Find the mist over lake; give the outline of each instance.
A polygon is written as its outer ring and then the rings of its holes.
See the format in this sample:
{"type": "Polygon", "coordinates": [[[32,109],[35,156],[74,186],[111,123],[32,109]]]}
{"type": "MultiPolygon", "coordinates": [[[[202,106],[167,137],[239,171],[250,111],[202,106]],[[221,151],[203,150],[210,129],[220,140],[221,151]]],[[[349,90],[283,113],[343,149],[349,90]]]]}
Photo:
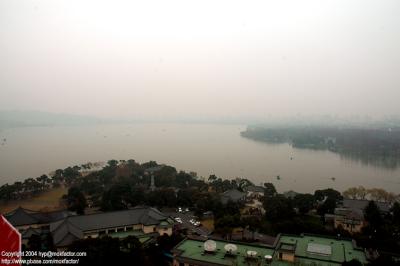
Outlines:
{"type": "Polygon", "coordinates": [[[193,171],[206,178],[211,174],[224,178],[246,177],[255,183],[273,182],[279,191],[294,190],[301,192],[312,192],[317,189],[331,187],[342,191],[349,187],[362,185],[368,188],[379,187],[397,193],[400,189],[400,169],[390,169],[364,164],[358,161],[342,157],[329,151],[306,150],[293,148],[288,144],[273,144],[258,142],[241,137],[240,132],[246,129],[246,125],[188,124],[153,124],[142,123],[136,124],[93,125],[85,126],[25,127],[0,130],[0,139],[7,139],[0,147],[0,185],[51,172],[56,169],[88,162],[105,161],[112,159],[134,159],[140,162],[152,160],[174,166],[179,170],[193,171]],[[280,180],[276,179],[279,174],[280,180]]]}

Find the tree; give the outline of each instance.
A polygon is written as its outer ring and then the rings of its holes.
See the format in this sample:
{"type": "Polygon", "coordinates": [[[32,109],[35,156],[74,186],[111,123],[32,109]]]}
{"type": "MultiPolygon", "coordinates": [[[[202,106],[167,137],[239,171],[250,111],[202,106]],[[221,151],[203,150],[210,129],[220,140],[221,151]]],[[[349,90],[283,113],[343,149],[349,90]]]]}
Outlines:
{"type": "Polygon", "coordinates": [[[349,188],[343,192],[343,196],[350,199],[357,199],[357,190],[359,190],[355,187],[350,187],[352,188],[349,188]]]}
{"type": "Polygon", "coordinates": [[[264,183],[264,195],[267,197],[271,197],[276,195],[277,193],[275,186],[271,183],[264,183]]]}
{"type": "Polygon", "coordinates": [[[69,210],[77,212],[77,214],[84,214],[84,210],[87,205],[86,199],[84,195],[78,187],[73,187],[69,188],[67,196],[66,195],[68,210],[69,210]]]}
{"type": "Polygon", "coordinates": [[[112,159],[107,162],[107,163],[109,167],[114,168],[117,166],[118,166],[118,161],[114,159],[112,159]]]}
{"type": "Polygon", "coordinates": [[[112,186],[109,190],[104,192],[103,195],[101,203],[101,209],[104,211],[120,210],[127,209],[129,206],[131,202],[132,198],[132,193],[131,188],[129,184],[125,182],[120,182],[122,183],[117,183],[112,186]]]}
{"type": "Polygon", "coordinates": [[[70,167],[66,167],[68,168],[64,169],[63,174],[64,179],[67,184],[71,184],[75,182],[78,177],[80,177],[80,173],[78,169],[76,168],[70,167]]]}
{"type": "Polygon", "coordinates": [[[378,207],[374,201],[370,201],[366,207],[364,211],[364,215],[365,219],[368,223],[371,228],[377,230],[375,229],[379,229],[382,225],[383,223],[383,219],[381,215],[380,211],[378,207]]]}
{"type": "Polygon", "coordinates": [[[87,256],[80,258],[79,264],[86,265],[117,265],[124,259],[123,254],[120,250],[120,242],[118,238],[113,238],[106,236],[108,237],[94,238],[89,238],[76,241],[69,247],[69,251],[86,252],[87,256]]]}
{"type": "Polygon", "coordinates": [[[289,219],[293,217],[295,213],[290,199],[288,199],[282,195],[278,194],[278,195],[271,197],[265,198],[264,203],[263,201],[264,208],[266,212],[266,216],[267,220],[273,221],[289,219]]]}
{"type": "Polygon", "coordinates": [[[335,200],[335,199],[329,197],[327,198],[326,198],[324,202],[318,207],[317,211],[319,215],[324,216],[326,213],[333,214],[335,209],[337,205],[337,203],[335,200]]]}
{"type": "Polygon", "coordinates": [[[392,220],[394,225],[398,226],[400,229],[400,204],[399,202],[395,202],[391,208],[390,211],[392,215],[392,220]]]}
{"type": "Polygon", "coordinates": [[[221,234],[224,237],[229,240],[231,237],[233,230],[237,225],[238,224],[240,219],[239,216],[226,215],[216,220],[214,226],[215,226],[215,230],[216,232],[221,234]]]}
{"type": "Polygon", "coordinates": [[[355,199],[359,199],[364,200],[369,193],[369,191],[362,186],[358,186],[360,187],[352,187],[343,192],[343,196],[347,197],[345,198],[355,199]]]}
{"type": "Polygon", "coordinates": [[[178,191],[177,196],[177,204],[180,206],[189,207],[193,206],[193,194],[196,192],[192,190],[194,189],[182,189],[178,191]]]}
{"type": "Polygon", "coordinates": [[[254,236],[255,232],[258,228],[260,228],[261,223],[259,218],[258,218],[254,216],[247,216],[243,218],[242,217],[241,223],[244,228],[246,228],[252,232],[252,240],[254,240],[254,236]]]}
{"type": "Polygon", "coordinates": [[[301,214],[305,214],[309,212],[312,208],[313,209],[316,203],[316,201],[313,195],[309,194],[297,194],[294,198],[293,200],[294,206],[298,208],[298,209],[301,214]]]}
{"type": "Polygon", "coordinates": [[[146,201],[147,204],[151,206],[164,207],[175,207],[177,203],[177,199],[174,189],[165,188],[164,189],[160,189],[156,191],[153,191],[147,194],[146,201]]]}
{"type": "Polygon", "coordinates": [[[209,176],[208,181],[209,182],[211,183],[217,180],[218,179],[216,175],[213,174],[209,176]]]}
{"type": "Polygon", "coordinates": [[[335,200],[336,203],[338,203],[343,200],[343,197],[340,192],[330,188],[322,190],[317,190],[314,192],[314,196],[317,201],[322,201],[326,199],[326,198],[330,198],[334,200],[335,200]]]}

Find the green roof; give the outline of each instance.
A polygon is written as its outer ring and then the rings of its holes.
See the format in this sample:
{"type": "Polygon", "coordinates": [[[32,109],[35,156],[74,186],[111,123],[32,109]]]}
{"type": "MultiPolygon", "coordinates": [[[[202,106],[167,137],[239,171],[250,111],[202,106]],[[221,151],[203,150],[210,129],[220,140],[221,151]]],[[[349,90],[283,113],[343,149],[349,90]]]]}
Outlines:
{"type": "Polygon", "coordinates": [[[234,243],[238,248],[236,252],[237,255],[233,257],[229,256],[225,256],[226,252],[225,251],[224,246],[231,242],[223,241],[215,241],[217,245],[216,252],[210,254],[204,252],[204,241],[188,239],[186,239],[174,248],[183,252],[177,256],[181,257],[199,261],[222,265],[248,265],[246,261],[247,251],[251,250],[258,252],[256,257],[263,260],[265,255],[273,255],[274,251],[273,249],[259,246],[248,245],[244,243],[234,243]]]}
{"type": "Polygon", "coordinates": [[[293,265],[293,263],[278,260],[278,253],[281,247],[287,245],[291,247],[295,246],[295,259],[296,265],[310,265],[333,266],[341,265],[345,261],[356,259],[365,265],[367,262],[366,257],[362,249],[354,247],[351,240],[347,240],[318,236],[313,236],[309,235],[299,236],[281,235],[275,247],[270,247],[259,245],[233,242],[237,247],[237,256],[227,256],[223,246],[231,242],[226,241],[216,240],[216,250],[213,254],[204,252],[204,241],[192,239],[186,239],[177,245],[174,250],[175,256],[178,260],[194,264],[197,262],[202,262],[202,265],[253,265],[246,260],[247,255],[247,251],[252,250],[257,252],[257,258],[260,265],[267,265],[265,259],[265,255],[271,255],[274,261],[268,265],[277,266],[284,266],[293,265]],[[308,249],[314,253],[308,252],[308,249]]]}
{"type": "Polygon", "coordinates": [[[280,243],[292,243],[297,241],[295,256],[299,258],[299,260],[302,258],[307,260],[307,261],[311,259],[321,261],[327,261],[340,264],[345,261],[349,261],[353,259],[356,259],[363,263],[367,263],[366,257],[362,249],[355,248],[350,240],[337,239],[333,238],[307,235],[301,236],[294,236],[282,235],[279,240],[280,243]],[[331,255],[320,255],[313,253],[307,252],[308,244],[317,244],[329,246],[331,247],[331,255]]]}

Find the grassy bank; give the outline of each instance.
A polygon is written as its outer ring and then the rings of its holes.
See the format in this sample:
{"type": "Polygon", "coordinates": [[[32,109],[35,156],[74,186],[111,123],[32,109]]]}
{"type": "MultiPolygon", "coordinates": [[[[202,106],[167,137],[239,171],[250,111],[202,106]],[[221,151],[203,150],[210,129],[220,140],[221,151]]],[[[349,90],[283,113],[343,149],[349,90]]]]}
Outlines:
{"type": "Polygon", "coordinates": [[[24,208],[38,211],[41,210],[54,210],[61,209],[60,202],[62,196],[68,192],[68,188],[62,187],[58,187],[60,188],[55,188],[28,199],[19,200],[4,202],[0,202],[0,213],[6,213],[20,206],[24,208]]]}

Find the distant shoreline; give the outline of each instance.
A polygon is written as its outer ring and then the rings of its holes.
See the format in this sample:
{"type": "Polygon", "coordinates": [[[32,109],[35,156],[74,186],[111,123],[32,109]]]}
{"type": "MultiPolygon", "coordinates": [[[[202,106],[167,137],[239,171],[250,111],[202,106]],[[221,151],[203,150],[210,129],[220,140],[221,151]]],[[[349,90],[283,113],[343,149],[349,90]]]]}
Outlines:
{"type": "Polygon", "coordinates": [[[363,163],[389,169],[396,169],[400,167],[400,127],[396,128],[366,128],[352,127],[342,128],[338,127],[304,126],[268,127],[256,126],[254,127],[249,127],[244,131],[240,133],[242,137],[262,142],[282,144],[287,143],[293,147],[298,149],[327,150],[353,160],[359,161],[363,163]]]}

